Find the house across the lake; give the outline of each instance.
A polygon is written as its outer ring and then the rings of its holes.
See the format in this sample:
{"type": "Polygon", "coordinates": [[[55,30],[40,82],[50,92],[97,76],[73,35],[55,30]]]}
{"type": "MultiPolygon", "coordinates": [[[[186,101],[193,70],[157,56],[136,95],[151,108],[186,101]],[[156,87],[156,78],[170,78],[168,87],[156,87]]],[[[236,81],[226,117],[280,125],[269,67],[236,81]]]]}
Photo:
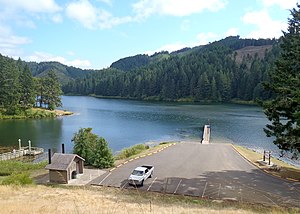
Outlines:
{"type": "Polygon", "coordinates": [[[83,174],[84,163],[84,159],[78,155],[74,154],[54,153],[55,154],[51,157],[51,161],[45,168],[49,170],[49,181],[52,183],[68,184],[71,179],[76,179],[77,174],[83,174]]]}

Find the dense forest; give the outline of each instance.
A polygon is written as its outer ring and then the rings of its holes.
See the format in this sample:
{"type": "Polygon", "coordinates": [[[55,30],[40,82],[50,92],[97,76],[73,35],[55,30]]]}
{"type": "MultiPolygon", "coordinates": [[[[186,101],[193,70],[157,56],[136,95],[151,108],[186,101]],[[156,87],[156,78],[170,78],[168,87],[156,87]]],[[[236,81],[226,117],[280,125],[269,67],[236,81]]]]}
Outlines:
{"type": "Polygon", "coordinates": [[[200,46],[193,48],[188,48],[171,53],[166,52],[156,53],[152,56],[144,55],[139,55],[122,59],[112,64],[110,68],[88,73],[85,77],[72,80],[63,86],[64,93],[69,94],[108,96],[141,99],[164,100],[174,101],[176,100],[216,102],[228,102],[234,99],[250,101],[257,99],[267,99],[271,96],[270,92],[266,92],[263,87],[263,82],[269,82],[269,74],[273,69],[275,59],[279,56],[280,50],[278,43],[280,41],[273,39],[262,39],[258,40],[250,39],[242,39],[237,36],[235,37],[228,37],[222,40],[204,46],[200,46]]]}
{"type": "Polygon", "coordinates": [[[100,70],[85,70],[64,65],[57,62],[45,62],[37,63],[11,59],[0,55],[0,107],[11,113],[15,112],[19,109],[34,106],[42,106],[52,109],[61,104],[59,99],[51,100],[50,89],[51,85],[56,87],[56,95],[60,93],[58,80],[65,94],[91,95],[137,99],[144,99],[174,101],[228,102],[234,100],[252,101],[258,99],[264,100],[272,97],[271,93],[264,90],[263,83],[269,81],[270,72],[274,69],[274,61],[280,54],[279,41],[274,39],[242,39],[237,36],[228,38],[203,46],[199,46],[192,48],[186,48],[170,53],[166,51],[156,53],[150,56],[142,54],[121,59],[113,63],[109,68],[100,70]]]}
{"type": "Polygon", "coordinates": [[[54,71],[50,71],[47,75],[42,78],[34,78],[30,69],[28,65],[23,63],[20,59],[17,61],[7,57],[5,57],[0,54],[0,115],[17,115],[22,113],[27,109],[34,107],[41,107],[49,109],[53,109],[58,106],[61,106],[61,101],[60,96],[62,93],[60,84],[56,75],[54,71]]]}

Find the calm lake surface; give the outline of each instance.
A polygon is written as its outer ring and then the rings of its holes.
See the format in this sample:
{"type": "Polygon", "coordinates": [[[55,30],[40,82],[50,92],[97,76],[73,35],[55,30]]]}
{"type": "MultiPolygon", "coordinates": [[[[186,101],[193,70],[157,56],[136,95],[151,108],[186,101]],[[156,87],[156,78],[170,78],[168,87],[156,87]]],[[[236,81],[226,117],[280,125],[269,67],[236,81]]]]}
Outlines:
{"type": "MultiPolygon", "coordinates": [[[[0,145],[5,146],[18,146],[18,139],[22,139],[22,145],[27,145],[28,140],[31,140],[33,146],[40,147],[47,149],[51,148],[55,151],[61,151],[61,144],[64,143],[67,152],[72,152],[73,144],[71,140],[75,132],[82,128],[92,127],[94,133],[105,138],[108,142],[114,153],[119,151],[123,148],[136,144],[143,143],[155,144],[162,141],[185,140],[191,139],[200,141],[200,136],[202,136],[202,127],[209,122],[211,125],[212,143],[226,142],[230,142],[260,151],[264,149],[271,150],[273,154],[278,155],[278,151],[271,139],[266,137],[263,131],[264,127],[268,122],[260,107],[243,105],[205,105],[174,103],[133,101],[127,100],[100,99],[91,97],[77,96],[62,96],[63,108],[76,113],[72,116],[68,116],[52,119],[28,120],[0,120],[0,145]]],[[[299,162],[293,164],[300,165],[299,162]]]]}

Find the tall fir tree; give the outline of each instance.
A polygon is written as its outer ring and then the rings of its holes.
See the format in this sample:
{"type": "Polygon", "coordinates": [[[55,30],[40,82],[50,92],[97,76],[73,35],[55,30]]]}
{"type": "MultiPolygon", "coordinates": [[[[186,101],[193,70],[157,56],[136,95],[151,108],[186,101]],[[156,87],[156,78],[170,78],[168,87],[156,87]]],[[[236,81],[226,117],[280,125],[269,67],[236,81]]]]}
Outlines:
{"type": "Polygon", "coordinates": [[[264,110],[267,117],[272,123],[266,126],[265,131],[268,137],[275,137],[274,144],[276,144],[282,152],[287,151],[291,152],[294,158],[299,158],[300,150],[300,5],[297,3],[297,7],[291,10],[291,17],[288,21],[288,31],[283,33],[281,47],[283,52],[276,62],[275,70],[271,74],[271,82],[265,85],[266,88],[275,94],[275,98],[268,102],[264,102],[264,110]]]}
{"type": "Polygon", "coordinates": [[[20,103],[21,107],[26,108],[30,108],[34,106],[35,102],[35,83],[31,72],[27,64],[25,67],[20,67],[18,68],[22,70],[21,71],[19,79],[20,85],[20,103]]]}
{"type": "Polygon", "coordinates": [[[60,97],[62,94],[61,87],[57,76],[54,71],[49,71],[46,78],[44,80],[45,84],[45,88],[44,95],[45,103],[48,109],[53,110],[57,107],[58,107],[62,106],[61,97],[60,97]]]}
{"type": "Polygon", "coordinates": [[[18,68],[16,64],[12,59],[6,57],[2,57],[0,54],[0,105],[6,109],[5,115],[6,114],[12,115],[17,113],[19,109],[19,101],[20,95],[19,91],[20,87],[19,80],[19,72],[18,68]]]}

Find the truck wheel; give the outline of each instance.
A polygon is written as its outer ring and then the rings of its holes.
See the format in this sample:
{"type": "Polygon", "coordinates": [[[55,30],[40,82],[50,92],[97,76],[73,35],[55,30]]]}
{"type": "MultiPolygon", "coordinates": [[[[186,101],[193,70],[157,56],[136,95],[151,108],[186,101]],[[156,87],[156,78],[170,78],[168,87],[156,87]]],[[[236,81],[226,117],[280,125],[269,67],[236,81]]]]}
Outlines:
{"type": "Polygon", "coordinates": [[[152,176],[152,172],[149,177],[150,179],[152,176]]]}
{"type": "Polygon", "coordinates": [[[142,186],[143,186],[144,180],[142,180],[141,185],[142,186]]]}

